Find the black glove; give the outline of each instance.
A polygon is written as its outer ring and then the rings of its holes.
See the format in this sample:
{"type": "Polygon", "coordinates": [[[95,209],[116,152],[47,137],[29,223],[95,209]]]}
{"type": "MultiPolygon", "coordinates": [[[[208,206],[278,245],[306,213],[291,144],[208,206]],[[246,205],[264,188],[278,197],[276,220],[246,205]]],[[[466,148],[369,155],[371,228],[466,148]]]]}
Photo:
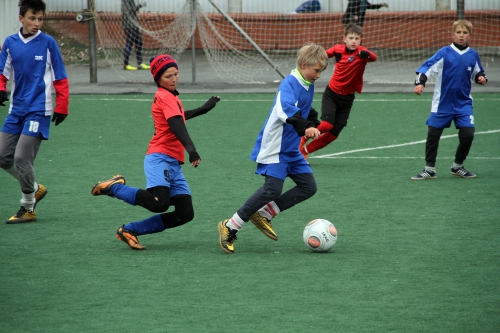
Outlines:
{"type": "Polygon", "coordinates": [[[418,73],[417,71],[417,76],[414,83],[416,87],[418,85],[423,85],[425,88],[425,84],[428,78],[427,77],[424,73],[418,73]]]}
{"type": "Polygon", "coordinates": [[[201,158],[195,149],[190,150],[188,152],[189,155],[189,159],[190,163],[191,163],[199,159],[201,159],[201,158]]]}
{"type": "Polygon", "coordinates": [[[215,104],[221,99],[217,96],[212,96],[205,104],[201,106],[196,109],[190,110],[186,110],[185,113],[185,119],[188,120],[201,115],[205,114],[217,105],[215,104]]]}
{"type": "Polygon", "coordinates": [[[7,106],[4,103],[4,102],[9,100],[8,97],[8,96],[6,91],[0,91],[0,106],[7,106]]]}
{"type": "Polygon", "coordinates": [[[361,50],[358,55],[359,55],[360,58],[365,59],[369,58],[370,54],[369,52],[365,50],[361,50]]]}
{"type": "Polygon", "coordinates": [[[209,111],[215,107],[218,101],[220,101],[220,98],[217,96],[212,96],[206,103],[199,108],[201,112],[205,113],[209,111]]]}
{"type": "Polygon", "coordinates": [[[55,113],[54,111],[51,122],[55,122],[55,126],[56,126],[60,123],[64,121],[64,120],[67,116],[67,114],[55,113]]]}
{"type": "Polygon", "coordinates": [[[484,72],[480,72],[476,74],[475,79],[475,83],[478,83],[479,76],[480,77],[482,76],[485,77],[487,83],[488,81],[488,79],[485,73],[484,72]]]}

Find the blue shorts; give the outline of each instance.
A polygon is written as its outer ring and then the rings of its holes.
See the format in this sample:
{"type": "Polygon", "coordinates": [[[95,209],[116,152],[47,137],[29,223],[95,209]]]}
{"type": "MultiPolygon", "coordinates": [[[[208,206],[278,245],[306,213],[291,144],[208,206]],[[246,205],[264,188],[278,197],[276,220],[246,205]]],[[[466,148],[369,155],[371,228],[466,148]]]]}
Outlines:
{"type": "Polygon", "coordinates": [[[312,170],[309,165],[305,159],[298,159],[300,160],[289,162],[284,162],[272,164],[264,164],[258,163],[256,172],[254,173],[265,176],[271,176],[283,180],[285,180],[288,175],[293,174],[313,174],[312,170]]]}
{"type": "Polygon", "coordinates": [[[475,127],[474,122],[474,117],[472,113],[451,113],[435,112],[431,112],[431,113],[426,123],[429,126],[442,129],[443,128],[448,128],[451,126],[451,122],[454,121],[456,128],[465,127],[475,127]]]}
{"type": "Polygon", "coordinates": [[[19,135],[23,134],[24,135],[36,137],[41,137],[46,140],[50,139],[49,138],[50,126],[50,116],[46,116],[44,111],[40,111],[36,112],[26,112],[22,115],[10,113],[6,117],[3,125],[1,131],[10,134],[19,135]]]}
{"type": "Polygon", "coordinates": [[[180,162],[176,159],[164,154],[157,153],[146,155],[144,162],[144,170],[146,178],[146,187],[147,189],[159,186],[165,186],[170,188],[170,197],[181,194],[186,194],[191,195],[191,193],[187,182],[182,172],[180,162]]]}

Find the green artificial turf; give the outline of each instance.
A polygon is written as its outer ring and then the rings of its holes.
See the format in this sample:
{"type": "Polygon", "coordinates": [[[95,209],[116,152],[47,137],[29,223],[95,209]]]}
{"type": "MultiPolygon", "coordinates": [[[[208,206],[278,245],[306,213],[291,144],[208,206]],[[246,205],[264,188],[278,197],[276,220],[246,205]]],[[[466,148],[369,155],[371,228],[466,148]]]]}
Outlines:
{"type": "MultiPolygon", "coordinates": [[[[464,167],[477,174],[477,179],[460,179],[449,173],[458,141],[455,128],[445,130],[440,144],[436,180],[410,181],[410,177],[422,171],[425,163],[423,157],[431,95],[395,94],[363,94],[356,97],[349,124],[335,142],[310,156],[310,160],[318,185],[317,195],[279,215],[272,222],[280,241],[270,240],[250,223],[239,232],[234,255],[226,255],[218,245],[217,222],[230,217],[263,182],[263,178],[254,174],[256,164],[248,158],[255,139],[271,107],[274,94],[221,94],[221,102],[208,114],[186,122],[202,161],[199,168],[183,167],[193,195],[195,220],[181,227],[139,238],[147,251],[133,251],[114,237],[120,225],[145,218],[154,214],[109,197],[94,197],[89,193],[93,185],[118,173],[125,175],[128,185],[144,188],[143,158],[153,131],[150,109],[152,95],[72,95],[69,116],[61,125],[52,128],[50,140],[43,143],[36,161],[37,180],[48,188],[48,195],[37,207],[38,222],[21,225],[0,224],[0,332],[406,332],[498,332],[500,325],[500,177],[500,119],[497,106],[500,100],[496,94],[475,94],[476,137],[464,167]],[[325,254],[312,253],[303,244],[302,231],[307,222],[318,217],[332,221],[340,233],[333,251],[325,254]]],[[[18,184],[6,172],[0,174],[0,215],[6,220],[18,210],[20,196],[18,184]]],[[[208,99],[210,95],[180,95],[186,109],[195,108],[208,99]]],[[[319,112],[321,95],[317,94],[314,105],[319,112]]],[[[5,117],[7,110],[2,107],[0,115],[5,117]]]]}

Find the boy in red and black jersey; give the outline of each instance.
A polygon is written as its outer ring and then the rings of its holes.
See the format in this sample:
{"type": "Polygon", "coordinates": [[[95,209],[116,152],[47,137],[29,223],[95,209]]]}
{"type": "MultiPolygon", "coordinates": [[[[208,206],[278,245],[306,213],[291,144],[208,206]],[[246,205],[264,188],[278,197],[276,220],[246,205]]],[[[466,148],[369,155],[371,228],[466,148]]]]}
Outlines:
{"type": "Polygon", "coordinates": [[[363,74],[367,63],[376,61],[378,56],[361,45],[362,28],[354,24],[350,24],[346,27],[343,39],[344,44],[338,44],[326,50],[327,54],[329,58],[335,57],[335,69],[330,81],[323,94],[322,103],[322,122],[317,128],[323,134],[306,146],[307,138],[303,137],[300,143],[300,150],[306,159],[308,154],[318,150],[326,146],[337,138],[342,130],[347,124],[352,105],[355,98],[355,93],[361,93],[363,82],[363,74]]]}

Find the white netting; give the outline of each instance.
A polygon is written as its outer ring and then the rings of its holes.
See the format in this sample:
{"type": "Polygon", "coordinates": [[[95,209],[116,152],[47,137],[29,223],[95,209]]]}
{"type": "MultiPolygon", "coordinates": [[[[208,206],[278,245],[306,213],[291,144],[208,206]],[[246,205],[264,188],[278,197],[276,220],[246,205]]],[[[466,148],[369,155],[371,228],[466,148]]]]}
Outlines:
{"type": "Polygon", "coordinates": [[[152,14],[140,14],[138,4],[131,0],[123,0],[122,5],[122,13],[110,12],[97,12],[95,21],[100,44],[110,65],[124,78],[129,80],[132,76],[123,71],[125,63],[137,68],[140,63],[149,64],[150,58],[163,53],[168,53],[177,58],[185,49],[189,43],[194,25],[192,23],[193,14],[198,10],[192,6],[194,2],[186,2],[177,13],[166,13],[162,15],[152,14]],[[137,18],[125,19],[126,23],[123,23],[124,11],[135,11],[137,7],[137,18]],[[128,61],[126,61],[126,53],[128,53],[128,61]],[[132,42],[126,46],[128,40],[132,42]],[[127,2],[131,4],[129,8],[127,2]]]}
{"type": "MultiPolygon", "coordinates": [[[[154,0],[149,0],[148,6],[139,8],[136,20],[131,31],[136,33],[129,40],[137,41],[139,32],[142,39],[142,62],[148,65],[150,58],[162,53],[168,53],[177,58],[191,46],[191,36],[195,31],[195,48],[203,50],[213,71],[225,82],[236,83],[248,83],[263,82],[263,72],[267,73],[267,78],[281,79],[280,73],[286,75],[295,64],[296,52],[304,42],[313,41],[327,48],[341,42],[344,28],[342,21],[347,1],[343,1],[340,9],[327,1],[321,12],[292,14],[293,10],[303,1],[278,0],[270,1],[232,0],[184,0],[168,1],[168,6],[154,0]],[[258,10],[257,1],[261,4],[262,10],[258,10]]],[[[436,8],[437,3],[446,4],[446,1],[411,1],[385,0],[390,7],[377,10],[367,10],[363,28],[363,45],[378,54],[379,60],[371,65],[364,78],[381,83],[407,83],[412,80],[413,72],[422,62],[443,46],[451,43],[451,25],[457,19],[456,0],[449,1],[447,6],[436,8]]],[[[471,46],[479,52],[485,67],[499,61],[500,45],[500,0],[476,0],[472,2],[466,1],[465,16],[474,26],[471,42],[471,46]]],[[[97,11],[96,24],[100,44],[110,64],[123,79],[131,81],[137,80],[137,76],[124,68],[126,33],[122,26],[123,13],[116,11],[97,11]]],[[[137,47],[136,42],[130,50],[129,64],[137,66],[137,47]]],[[[139,2],[132,0],[121,0],[137,6],[139,2]]]]}

